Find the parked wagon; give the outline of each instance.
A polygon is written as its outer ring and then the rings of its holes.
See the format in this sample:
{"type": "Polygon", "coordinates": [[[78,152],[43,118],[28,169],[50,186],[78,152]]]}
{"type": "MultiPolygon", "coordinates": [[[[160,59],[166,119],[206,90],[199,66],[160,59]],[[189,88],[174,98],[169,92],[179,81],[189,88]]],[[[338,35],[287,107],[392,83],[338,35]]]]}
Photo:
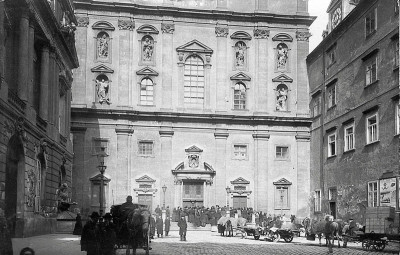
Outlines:
{"type": "Polygon", "coordinates": [[[246,236],[253,236],[255,240],[259,240],[260,237],[263,230],[263,228],[257,225],[247,225],[243,227],[242,226],[243,232],[244,230],[246,236]]]}

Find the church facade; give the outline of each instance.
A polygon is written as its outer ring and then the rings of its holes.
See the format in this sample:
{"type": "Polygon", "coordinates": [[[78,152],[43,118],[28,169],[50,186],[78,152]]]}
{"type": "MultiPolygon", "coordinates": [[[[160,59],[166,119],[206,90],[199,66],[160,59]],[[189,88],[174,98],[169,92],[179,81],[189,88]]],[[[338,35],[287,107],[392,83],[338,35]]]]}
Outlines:
{"type": "Polygon", "coordinates": [[[153,210],[158,206],[228,206],[236,208],[249,207],[273,214],[285,214],[308,215],[310,196],[310,137],[309,94],[305,59],[308,53],[309,25],[315,20],[307,12],[308,1],[300,0],[265,1],[258,0],[194,1],[155,0],[151,1],[75,1],[77,21],[76,40],[80,66],[74,74],[71,126],[74,147],[73,178],[73,197],[84,215],[99,209],[101,175],[97,166],[96,155],[103,150],[109,155],[105,158],[104,191],[104,210],[108,211],[111,205],[124,202],[127,195],[132,195],[135,202],[148,205],[153,210]]]}

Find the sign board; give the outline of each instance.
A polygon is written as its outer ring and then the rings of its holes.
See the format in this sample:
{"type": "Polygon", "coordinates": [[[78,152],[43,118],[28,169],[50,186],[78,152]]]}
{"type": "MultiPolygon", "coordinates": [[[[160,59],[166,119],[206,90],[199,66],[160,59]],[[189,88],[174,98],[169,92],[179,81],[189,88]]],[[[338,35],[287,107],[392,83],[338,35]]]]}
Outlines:
{"type": "Polygon", "coordinates": [[[397,182],[396,177],[392,178],[382,179],[379,180],[380,200],[380,206],[391,206],[396,208],[397,201],[396,200],[396,180],[397,182]]]}

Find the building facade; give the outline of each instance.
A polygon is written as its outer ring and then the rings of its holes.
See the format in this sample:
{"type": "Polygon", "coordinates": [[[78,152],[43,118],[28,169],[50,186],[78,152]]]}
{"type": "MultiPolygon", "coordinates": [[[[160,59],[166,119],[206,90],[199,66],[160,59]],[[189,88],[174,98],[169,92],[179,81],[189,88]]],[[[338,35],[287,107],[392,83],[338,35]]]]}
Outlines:
{"type": "Polygon", "coordinates": [[[111,205],[124,202],[127,195],[132,195],[135,202],[149,205],[154,210],[157,205],[173,207],[184,206],[210,206],[250,207],[274,214],[308,215],[310,165],[309,161],[310,129],[308,90],[305,59],[308,53],[309,26],[314,19],[307,12],[308,1],[300,0],[266,1],[241,1],[237,0],[221,1],[141,1],[75,1],[77,21],[77,47],[80,65],[74,76],[71,129],[75,154],[73,168],[74,198],[86,216],[92,210],[99,210],[99,197],[101,176],[97,167],[96,154],[104,149],[108,155],[104,180],[104,207],[107,212],[111,205]]]}
{"type": "Polygon", "coordinates": [[[13,236],[22,237],[54,232],[56,227],[57,203],[56,191],[62,182],[71,185],[72,161],[72,144],[69,133],[72,69],[78,66],[74,42],[74,17],[71,1],[58,0],[48,1],[44,0],[30,1],[17,0],[9,1],[0,1],[0,37],[4,39],[0,45],[0,71],[1,75],[0,98],[0,207],[7,219],[13,236]]]}
{"type": "Polygon", "coordinates": [[[311,212],[316,216],[327,213],[346,220],[352,217],[363,224],[366,206],[395,206],[398,210],[398,183],[399,165],[399,136],[400,132],[399,117],[399,35],[398,30],[399,18],[397,1],[382,0],[378,1],[332,1],[329,10],[331,19],[328,26],[328,33],[324,39],[307,58],[307,62],[310,90],[310,106],[312,119],[311,138],[311,189],[314,195],[311,212]],[[345,17],[335,17],[335,13],[343,13],[352,6],[352,11],[345,17]],[[385,184],[390,180],[390,193],[386,188],[385,184]]]}

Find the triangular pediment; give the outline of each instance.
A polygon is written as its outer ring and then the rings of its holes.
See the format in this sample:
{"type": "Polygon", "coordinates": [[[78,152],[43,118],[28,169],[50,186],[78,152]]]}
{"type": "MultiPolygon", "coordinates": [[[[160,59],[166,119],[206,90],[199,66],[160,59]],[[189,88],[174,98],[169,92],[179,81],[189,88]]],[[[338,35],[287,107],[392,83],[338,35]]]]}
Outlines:
{"type": "Polygon", "coordinates": [[[155,76],[157,76],[160,74],[154,70],[153,69],[149,67],[144,67],[146,68],[143,68],[137,71],[136,74],[139,75],[155,76]]]}
{"type": "Polygon", "coordinates": [[[205,53],[209,53],[209,54],[213,53],[213,50],[204,44],[200,42],[197,40],[193,40],[181,46],[176,49],[179,52],[190,52],[205,53]]]}
{"type": "Polygon", "coordinates": [[[240,72],[230,77],[231,80],[246,81],[251,81],[251,77],[250,77],[244,73],[242,72],[240,72]]]}
{"type": "Polygon", "coordinates": [[[293,38],[289,35],[285,33],[280,33],[276,35],[271,39],[274,41],[281,41],[292,42],[293,40],[293,38]]]}
{"type": "Polygon", "coordinates": [[[137,182],[149,182],[153,183],[156,181],[150,177],[146,175],[143,176],[137,179],[134,180],[137,182]]]}
{"type": "Polygon", "coordinates": [[[289,83],[293,82],[293,79],[288,76],[284,74],[282,74],[272,79],[273,82],[291,82],[289,83]]]}
{"type": "Polygon", "coordinates": [[[326,12],[329,13],[332,9],[333,8],[337,6],[341,1],[342,3],[342,0],[331,0],[331,1],[328,7],[326,12]]]}
{"type": "Polygon", "coordinates": [[[240,177],[238,178],[233,181],[231,181],[231,184],[235,185],[236,184],[249,184],[251,183],[242,177],[240,177]]]}
{"type": "Polygon", "coordinates": [[[273,182],[274,185],[291,185],[292,183],[286,179],[284,178],[282,178],[276,182],[273,182]]]}
{"type": "Polygon", "coordinates": [[[238,31],[234,33],[230,36],[231,39],[244,40],[251,40],[252,38],[250,34],[246,32],[242,31],[238,31]]]}
{"type": "Polygon", "coordinates": [[[152,34],[158,34],[159,32],[156,27],[155,27],[151,25],[146,24],[141,26],[137,29],[138,34],[139,33],[152,34]]]}
{"type": "Polygon", "coordinates": [[[104,21],[99,21],[97,22],[92,25],[92,29],[107,30],[115,30],[115,28],[110,22],[104,21]]]}
{"type": "Polygon", "coordinates": [[[190,147],[186,149],[185,148],[185,152],[190,153],[198,153],[203,152],[203,150],[194,145],[190,147]]]}
{"type": "Polygon", "coordinates": [[[88,179],[92,182],[99,182],[103,179],[103,181],[107,183],[111,181],[109,180],[111,180],[109,176],[105,174],[103,174],[103,178],[101,174],[100,172],[99,174],[97,174],[94,176],[88,179]]]}
{"type": "Polygon", "coordinates": [[[93,72],[108,73],[113,73],[114,71],[114,70],[108,67],[103,64],[101,64],[97,66],[92,68],[91,71],[93,72]]]}

